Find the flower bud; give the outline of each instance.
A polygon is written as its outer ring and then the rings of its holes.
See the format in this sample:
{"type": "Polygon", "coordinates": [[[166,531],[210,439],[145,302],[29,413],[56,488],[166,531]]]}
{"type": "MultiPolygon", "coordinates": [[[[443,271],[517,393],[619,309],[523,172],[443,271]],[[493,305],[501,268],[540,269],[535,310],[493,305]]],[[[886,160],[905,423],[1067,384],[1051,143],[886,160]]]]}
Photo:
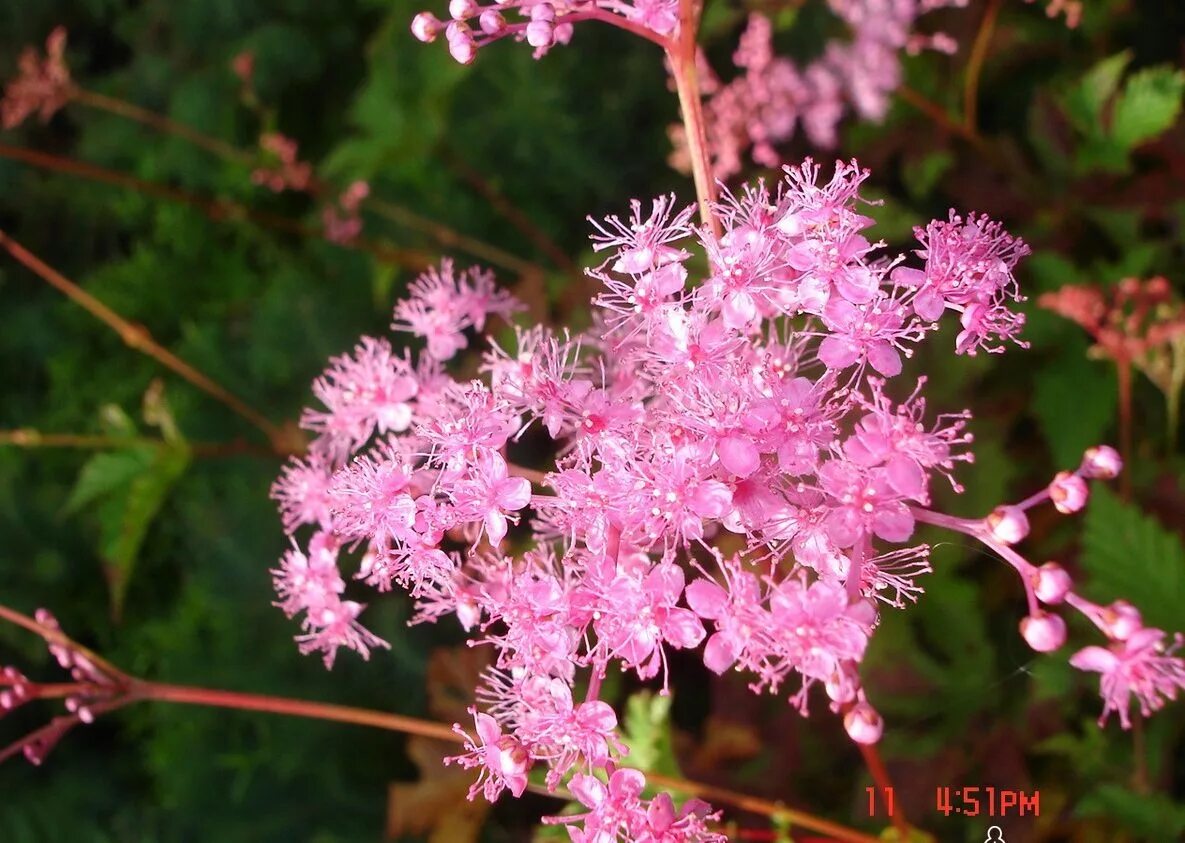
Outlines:
{"type": "Polygon", "coordinates": [[[449,52],[458,63],[469,64],[475,59],[477,48],[469,28],[463,23],[453,21],[448,24],[445,30],[446,38],[449,44],[449,52]]]}
{"type": "Polygon", "coordinates": [[[986,523],[994,539],[1005,545],[1012,545],[1024,539],[1029,534],[1029,523],[1024,511],[1018,507],[1010,505],[1004,505],[996,508],[986,519],[986,523]]]}
{"type": "Polygon", "coordinates": [[[1119,641],[1125,641],[1143,627],[1141,614],[1137,608],[1125,600],[1116,600],[1108,606],[1102,608],[1100,613],[1106,634],[1119,641]]]}
{"type": "Polygon", "coordinates": [[[1088,487],[1084,479],[1077,474],[1063,471],[1058,473],[1048,487],[1050,497],[1056,509],[1063,514],[1070,514],[1080,511],[1085,505],[1089,495],[1088,487]]]}
{"type": "Polygon", "coordinates": [[[1082,464],[1079,470],[1083,476],[1093,479],[1113,479],[1119,474],[1123,466],[1122,459],[1116,450],[1105,445],[1090,448],[1085,452],[1082,464]]]}
{"type": "Polygon", "coordinates": [[[481,13],[479,20],[479,24],[482,31],[488,35],[496,35],[502,32],[506,28],[506,23],[504,17],[497,9],[492,8],[488,8],[481,13]]]}
{"type": "Polygon", "coordinates": [[[431,12],[421,12],[414,17],[411,26],[411,31],[414,37],[422,42],[428,43],[433,42],[443,28],[443,24],[431,12]]]}
{"type": "Polygon", "coordinates": [[[832,675],[827,678],[824,684],[828,697],[835,702],[843,704],[853,700],[856,696],[859,682],[854,670],[849,667],[839,667],[832,675]]]}
{"type": "Polygon", "coordinates": [[[883,732],[883,720],[874,708],[865,701],[861,701],[851,708],[844,717],[845,728],[851,739],[857,743],[867,745],[873,744],[879,741],[883,732]]]}
{"type": "Polygon", "coordinates": [[[555,11],[553,6],[549,3],[537,3],[530,8],[530,17],[532,21],[539,21],[551,23],[555,22],[555,11]]]}
{"type": "Polygon", "coordinates": [[[529,45],[537,48],[550,46],[553,42],[554,28],[552,22],[541,20],[535,20],[527,24],[526,31],[526,39],[529,45]]]}
{"type": "Polygon", "coordinates": [[[1060,604],[1073,586],[1071,578],[1062,566],[1055,562],[1047,562],[1036,570],[1034,578],[1034,591],[1038,599],[1047,604],[1060,604]]]}
{"type": "Polygon", "coordinates": [[[1057,615],[1046,613],[1041,613],[1023,618],[1020,623],[1020,631],[1022,636],[1033,649],[1038,652],[1050,652],[1059,648],[1066,642],[1066,627],[1062,618],[1057,615]]]}
{"type": "Polygon", "coordinates": [[[456,20],[466,20],[475,16],[479,13],[479,8],[475,0],[450,0],[449,5],[449,12],[452,18],[456,20]]]}

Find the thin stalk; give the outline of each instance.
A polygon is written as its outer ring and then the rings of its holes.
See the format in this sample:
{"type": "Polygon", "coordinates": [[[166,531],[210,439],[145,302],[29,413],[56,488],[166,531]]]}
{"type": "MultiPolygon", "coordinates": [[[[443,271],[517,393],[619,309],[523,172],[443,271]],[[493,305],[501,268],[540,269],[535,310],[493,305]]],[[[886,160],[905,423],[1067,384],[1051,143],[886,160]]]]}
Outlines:
{"type": "MultiPolygon", "coordinates": [[[[462,743],[465,739],[447,724],[375,710],[288,698],[134,679],[71,639],[58,629],[45,626],[34,619],[0,604],[0,618],[36,634],[51,645],[68,649],[86,658],[109,678],[119,693],[92,707],[96,716],[138,701],[155,701],[270,713],[352,724],[415,735],[453,743],[462,743]]],[[[804,812],[788,808],[780,804],[715,786],[649,772],[647,776],[651,783],[769,817],[783,818],[804,828],[828,834],[838,840],[853,843],[876,843],[876,838],[804,812]]],[[[72,726],[78,719],[72,716],[55,718],[50,724],[0,753],[0,761],[28,742],[30,738],[72,726]]]]}
{"type": "Polygon", "coordinates": [[[701,221],[715,237],[721,236],[721,227],[711,208],[716,198],[716,183],[712,175],[696,65],[697,49],[696,41],[701,8],[697,0],[679,0],[679,27],[677,40],[666,45],[666,51],[675,83],[690,156],[701,221]]]}
{"type": "MultiPolygon", "coordinates": [[[[1133,425],[1132,366],[1127,358],[1116,358],[1118,389],[1121,457],[1125,466],[1131,466],[1133,453],[1133,425]]],[[[1132,493],[1132,472],[1129,470],[1122,472],[1120,479],[1120,495],[1123,500],[1129,500],[1132,493]]]]}
{"type": "MultiPolygon", "coordinates": [[[[126,101],[77,88],[73,96],[76,102],[122,116],[152,128],[162,133],[180,137],[225,160],[239,164],[251,165],[259,159],[259,154],[254,150],[243,149],[198,131],[188,126],[126,101]]],[[[542,268],[497,247],[456,231],[441,223],[431,220],[393,203],[370,197],[361,203],[376,214],[406,227],[429,235],[445,246],[454,246],[478,258],[524,274],[542,272],[542,268]]],[[[331,196],[332,190],[323,182],[313,182],[308,190],[312,196],[323,199],[331,196]]]]}
{"type": "MultiPolygon", "coordinates": [[[[869,744],[860,744],[859,747],[867,768],[877,786],[883,794],[893,789],[893,784],[891,779],[876,746],[869,744]]],[[[889,815],[893,826],[897,831],[899,839],[904,842],[910,840],[910,826],[900,808],[897,808],[889,815]]]]}
{"type": "Polygon", "coordinates": [[[134,699],[149,700],[241,710],[255,711],[360,725],[451,742],[458,742],[462,739],[448,725],[386,712],[287,698],[156,682],[139,682],[131,692],[134,699]]]}
{"type": "Polygon", "coordinates": [[[522,274],[543,274],[543,268],[532,262],[519,257],[493,245],[461,233],[443,224],[425,217],[397,204],[377,198],[366,198],[361,205],[375,214],[399,225],[428,235],[444,247],[455,247],[475,257],[522,274]]]}
{"type": "Polygon", "coordinates": [[[1133,753],[1132,788],[1136,793],[1145,794],[1150,793],[1147,759],[1144,718],[1137,710],[1132,721],[1132,739],[1133,753]]]}
{"type": "Polygon", "coordinates": [[[476,168],[472,166],[453,150],[445,147],[442,155],[449,167],[490,205],[560,269],[566,273],[583,277],[582,273],[563,249],[524,212],[514,204],[476,168]]]}
{"type": "Polygon", "coordinates": [[[264,433],[278,452],[287,453],[291,450],[291,435],[204,374],[157,343],[146,328],[128,321],[66,277],[45,263],[4,232],[0,230],[0,245],[19,262],[43,280],[61,292],[115,332],[127,346],[150,357],[222,403],[264,433]]]}
{"type": "Polygon", "coordinates": [[[645,774],[649,783],[661,786],[720,804],[726,804],[738,809],[768,817],[781,819],[803,828],[825,834],[845,843],[880,843],[878,838],[796,809],[789,808],[778,802],[748,795],[717,786],[650,772],[645,774]]]}
{"type": "Polygon", "coordinates": [[[256,160],[256,156],[220,139],[205,134],[189,126],[124,100],[77,87],[72,90],[72,100],[87,107],[108,112],[144,125],[162,133],[176,136],[217,156],[233,162],[249,166],[256,160]]]}
{"type": "MultiPolygon", "coordinates": [[[[0,446],[11,446],[25,448],[58,448],[92,450],[109,450],[138,447],[167,448],[176,447],[161,439],[138,436],[111,436],[86,434],[46,433],[30,428],[0,430],[0,446]]],[[[227,443],[187,442],[183,445],[195,455],[201,457],[227,457],[245,455],[271,458],[277,456],[275,452],[242,440],[237,440],[227,443]]]]}
{"type": "MultiPolygon", "coordinates": [[[[16,160],[44,170],[62,173],[131,190],[147,196],[191,207],[214,221],[245,220],[261,227],[308,238],[325,239],[322,229],[279,215],[257,211],[229,200],[208,198],[84,162],[24,148],[0,144],[0,157],[16,160]]],[[[329,241],[342,248],[367,252],[380,261],[418,271],[432,264],[435,257],[417,250],[397,247],[361,238],[345,243],[329,241]]]]}
{"type": "Polygon", "coordinates": [[[1002,5],[1002,0],[990,0],[978,30],[970,53],[964,81],[964,124],[969,131],[977,132],[977,114],[979,82],[984,64],[995,29],[995,25],[1002,5]]]}

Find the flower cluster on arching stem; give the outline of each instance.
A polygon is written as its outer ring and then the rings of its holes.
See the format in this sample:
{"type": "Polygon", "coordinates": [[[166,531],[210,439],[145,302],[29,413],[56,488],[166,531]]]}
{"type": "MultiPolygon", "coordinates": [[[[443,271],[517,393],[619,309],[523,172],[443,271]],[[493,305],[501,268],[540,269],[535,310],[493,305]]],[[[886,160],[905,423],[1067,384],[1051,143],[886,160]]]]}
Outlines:
{"type": "Polygon", "coordinates": [[[549,788],[565,783],[589,812],[560,819],[577,839],[709,840],[707,807],[643,799],[645,774],[628,769],[613,707],[600,698],[601,679],[613,668],[668,685],[667,656],[672,649],[699,650],[708,669],[747,674],[754,691],[784,694],[805,716],[815,687],[859,743],[878,741],[883,724],[860,679],[859,667],[882,613],[917,601],[929,569],[928,546],[913,539],[918,521],[939,524],[982,539],[1017,567],[1031,605],[1021,633],[1039,651],[1061,646],[1065,624],[1048,607],[1064,603],[1088,614],[1112,642],[1075,655],[1075,666],[1102,672],[1107,707],[1125,718],[1130,695],[1150,710],[1185,681],[1181,661],[1124,606],[1096,607],[1076,595],[1063,568],[1030,565],[1012,549],[1027,533],[1026,509],[1049,500],[1061,512],[1077,512],[1087,499],[1086,480],[1118,473],[1118,455],[1101,447],[1037,495],[977,520],[954,519],[928,509],[936,480],[961,490],[955,468],[972,459],[968,412],[928,413],[924,378],[906,379],[903,362],[950,317],[960,323],[954,353],[1000,352],[1024,326],[1013,269],[1029,249],[983,214],[955,214],[918,229],[914,254],[891,256],[865,235],[872,223],[859,192],[867,172],[840,161],[829,180],[808,160],[773,187],[752,185],[716,204],[722,236],[697,228],[672,196],[632,205],[628,217],[594,222],[593,245],[606,258],[587,272],[601,283],[591,328],[578,334],[516,324],[512,342],[468,350],[493,319],[507,320],[519,307],[484,271],[445,264],[418,279],[394,309],[393,329],[414,337],[419,350],[396,352],[387,338],[364,337],[353,352],[335,359],[313,388],[321,406],[305,412],[302,424],[317,435],[307,455],[289,463],[273,490],[294,545],[274,572],[283,610],[302,619],[301,647],[332,659],[341,646],[365,653],[382,643],[361,625],[361,604],[344,598],[343,552],[356,560],[353,576],[382,591],[399,585],[411,594],[421,622],[454,615],[474,643],[493,647],[496,656],[481,685],[460,763],[479,772],[472,795],[521,794],[533,765],[544,764],[549,788]],[[513,459],[529,430],[553,444],[545,461],[533,454],[528,468],[513,459]],[[743,537],[744,551],[725,555],[712,541],[724,531],[743,537]],[[698,278],[690,268],[696,250],[706,255],[708,270],[698,278]]]}

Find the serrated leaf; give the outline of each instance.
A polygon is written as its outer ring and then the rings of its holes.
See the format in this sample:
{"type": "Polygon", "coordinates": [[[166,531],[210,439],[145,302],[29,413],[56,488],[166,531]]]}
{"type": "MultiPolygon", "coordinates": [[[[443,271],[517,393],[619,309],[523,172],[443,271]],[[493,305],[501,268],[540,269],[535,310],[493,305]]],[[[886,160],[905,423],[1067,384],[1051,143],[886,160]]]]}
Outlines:
{"type": "Polygon", "coordinates": [[[1077,465],[1085,449],[1101,443],[1112,426],[1117,412],[1117,382],[1114,367],[1108,362],[1087,360],[1085,343],[1080,337],[1066,341],[1061,353],[1038,372],[1034,384],[1035,392],[1032,407],[1056,463],[1060,467],[1071,469],[1077,465]]]}
{"type": "Polygon", "coordinates": [[[681,772],[674,754],[670,720],[671,695],[665,696],[647,691],[632,694],[626,702],[623,729],[623,739],[630,751],[622,762],[645,772],[653,772],[671,776],[680,776],[681,772]]]}
{"type": "Polygon", "coordinates": [[[1178,841],[1185,830],[1185,807],[1160,793],[1140,794],[1114,784],[1104,784],[1082,799],[1074,813],[1079,817],[1107,816],[1115,820],[1125,829],[1135,834],[1138,839],[1150,841],[1178,841]]]}
{"type": "Polygon", "coordinates": [[[188,467],[191,457],[189,449],[184,446],[155,448],[151,461],[100,509],[102,541],[101,552],[109,585],[112,613],[117,619],[121,614],[128,585],[148,530],[177,481],[188,467]]]}
{"type": "Polygon", "coordinates": [[[1104,107],[1117,90],[1124,70],[1132,58],[1130,52],[1126,51],[1104,59],[1095,65],[1072,87],[1062,97],[1063,110],[1077,129],[1089,135],[1100,131],[1104,107]]]}
{"type": "Polygon", "coordinates": [[[63,510],[67,514],[73,514],[96,501],[129,485],[133,479],[147,469],[151,464],[155,455],[155,447],[135,447],[116,451],[97,453],[84,464],[63,510]]]}
{"type": "Polygon", "coordinates": [[[1129,600],[1139,608],[1148,624],[1172,631],[1181,627],[1181,606],[1185,604],[1185,549],[1179,537],[1135,506],[1124,502],[1106,486],[1095,484],[1086,514],[1083,535],[1082,565],[1089,576],[1083,590],[1091,599],[1106,603],[1118,598],[1129,600]]]}
{"type": "Polygon", "coordinates": [[[1123,94],[1115,103],[1111,124],[1111,137],[1123,148],[1129,151],[1136,146],[1161,134],[1175,123],[1181,111],[1182,95],[1185,90],[1185,72],[1165,65],[1145,69],[1131,75],[1124,86],[1123,94]]]}

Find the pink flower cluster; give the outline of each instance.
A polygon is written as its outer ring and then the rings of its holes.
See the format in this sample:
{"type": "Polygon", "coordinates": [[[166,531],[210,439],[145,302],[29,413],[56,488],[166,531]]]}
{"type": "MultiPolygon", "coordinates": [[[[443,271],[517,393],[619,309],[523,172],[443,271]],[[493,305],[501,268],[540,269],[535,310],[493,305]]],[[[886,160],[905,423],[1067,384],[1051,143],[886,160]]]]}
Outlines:
{"type": "Polygon", "coordinates": [[[416,15],[411,25],[412,34],[421,42],[432,42],[443,34],[451,56],[463,65],[474,61],[479,48],[506,37],[527,42],[534,50],[535,58],[543,57],[554,45],[570,43],[575,23],[587,20],[599,20],[656,40],[672,36],[678,30],[679,10],[678,0],[514,0],[499,0],[484,6],[473,0],[450,0],[448,8],[450,19],[444,22],[431,12],[425,11],[416,15]],[[515,11],[523,20],[509,22],[506,15],[515,11]]]}
{"type": "MultiPolygon", "coordinates": [[[[379,643],[359,625],[359,604],[342,599],[341,551],[354,551],[355,577],[383,591],[398,583],[416,600],[418,622],[454,615],[475,643],[495,649],[459,763],[478,772],[472,795],[522,794],[533,765],[545,765],[549,788],[565,784],[589,812],[549,821],[566,824],[574,840],[715,840],[706,806],[642,799],[645,775],[627,768],[614,710],[600,695],[601,680],[614,667],[668,685],[668,652],[699,649],[709,670],[744,672],[757,692],[784,693],[805,716],[817,686],[856,742],[875,743],[884,727],[860,680],[858,669],[882,611],[918,600],[929,568],[927,545],[912,541],[919,520],[964,532],[994,548],[1019,571],[1031,607],[1021,633],[1039,651],[1061,646],[1065,624],[1044,606],[1065,603],[1102,620],[1121,611],[1086,604],[1057,565],[1033,567],[1011,548],[1027,535],[1026,509],[1047,500],[1066,513],[1085,505],[1088,478],[1114,476],[1119,467],[1114,451],[1099,448],[1032,498],[971,521],[928,510],[936,476],[961,490],[952,473],[971,458],[967,411],[930,417],[922,379],[902,384],[905,361],[951,311],[961,323],[955,353],[998,352],[1023,326],[1013,268],[1029,249],[986,216],[953,214],[918,231],[912,263],[868,241],[859,188],[868,173],[841,161],[828,181],[809,160],[791,169],[773,191],[759,184],[716,204],[722,236],[692,226],[691,211],[667,196],[594,224],[593,247],[607,256],[588,273],[601,282],[591,329],[579,335],[516,326],[513,341],[464,355],[470,333],[517,308],[485,272],[444,266],[421,277],[395,309],[394,327],[423,341],[419,354],[396,354],[385,339],[365,338],[352,354],[335,359],[313,388],[323,407],[306,411],[302,423],[317,436],[307,457],[291,462],[273,489],[289,534],[310,530],[309,551],[291,550],[275,573],[283,609],[304,615],[303,650],[369,649],[379,643]],[[712,544],[724,531],[742,536],[746,549],[726,556],[712,544]],[[524,452],[532,428],[553,445],[546,454],[524,452]],[[693,281],[690,266],[696,249],[707,255],[707,274],[693,281]]],[[[1183,665],[1138,618],[1123,631],[1101,623],[1114,644],[1075,655],[1076,666],[1103,672],[1107,706],[1125,718],[1128,694],[1150,709],[1183,682],[1183,665]]]]}
{"type": "MultiPolygon", "coordinates": [[[[850,109],[864,119],[880,121],[888,110],[890,94],[902,83],[901,53],[915,54],[925,47],[952,53],[956,44],[944,34],[924,36],[913,31],[918,17],[937,8],[966,5],[966,0],[828,0],[832,11],[848,25],[851,39],[830,41],[819,58],[803,67],[774,51],[772,21],[762,13],[751,13],[732,60],[742,73],[724,85],[703,61],[701,73],[705,93],[710,95],[705,105],[707,139],[716,177],[725,178],[741,171],[746,150],[757,164],[775,168],[782,160],[775,147],[792,138],[799,125],[815,146],[829,148],[836,145],[838,124],[850,109]]],[[[687,167],[682,126],[671,129],[676,148],[672,161],[678,166],[687,167]]]]}
{"type": "Polygon", "coordinates": [[[25,47],[19,59],[19,75],[6,85],[3,99],[0,103],[0,122],[6,130],[20,125],[30,114],[37,113],[42,122],[46,122],[73,97],[73,85],[64,57],[67,34],[65,28],[58,26],[47,37],[44,57],[40,56],[34,47],[25,47]]]}
{"type": "Polygon", "coordinates": [[[322,222],[326,239],[336,243],[347,244],[358,238],[362,230],[360,211],[361,204],[369,196],[370,190],[369,185],[366,181],[358,180],[353,182],[333,201],[325,205],[322,211],[322,222]]]}
{"type": "Polygon", "coordinates": [[[252,181],[277,193],[287,190],[302,191],[309,189],[312,179],[311,164],[298,160],[298,142],[280,133],[269,132],[260,136],[260,149],[269,159],[268,163],[255,169],[252,174],[252,181]]]}

